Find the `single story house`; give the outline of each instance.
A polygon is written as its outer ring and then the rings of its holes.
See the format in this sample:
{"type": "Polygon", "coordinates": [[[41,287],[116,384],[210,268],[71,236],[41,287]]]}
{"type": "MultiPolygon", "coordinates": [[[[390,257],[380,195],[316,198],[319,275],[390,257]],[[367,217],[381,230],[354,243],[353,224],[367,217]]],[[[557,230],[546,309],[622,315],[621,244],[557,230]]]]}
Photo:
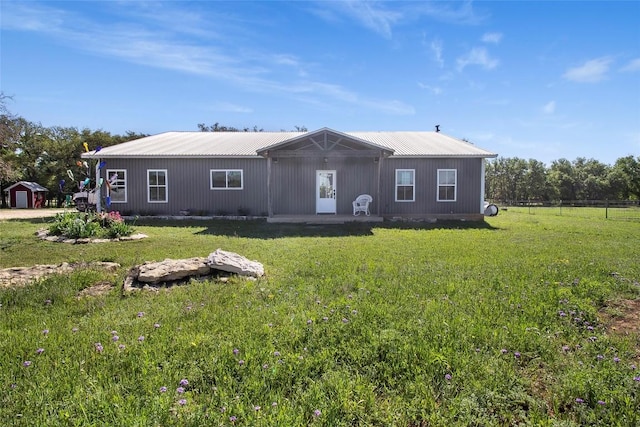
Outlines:
{"type": "Polygon", "coordinates": [[[82,158],[95,160],[97,176],[109,185],[101,185],[102,206],[129,214],[152,215],[178,215],[186,210],[194,215],[252,215],[273,218],[281,216],[352,215],[352,201],[362,194],[372,195],[370,213],[378,217],[483,219],[485,160],[497,155],[465,141],[437,132],[342,132],[327,128],[306,132],[167,132],[84,153],[82,158]]]}
{"type": "Polygon", "coordinates": [[[46,201],[46,194],[49,190],[35,182],[25,181],[20,181],[3,190],[8,194],[9,202],[9,206],[12,208],[43,208],[46,201]]]}

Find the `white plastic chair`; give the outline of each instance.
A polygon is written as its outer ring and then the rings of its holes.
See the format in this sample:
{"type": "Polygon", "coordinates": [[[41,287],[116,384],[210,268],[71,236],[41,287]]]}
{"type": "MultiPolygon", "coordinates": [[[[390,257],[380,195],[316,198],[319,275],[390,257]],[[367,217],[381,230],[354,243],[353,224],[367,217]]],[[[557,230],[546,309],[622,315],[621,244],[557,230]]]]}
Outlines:
{"type": "Polygon", "coordinates": [[[366,216],[370,216],[369,205],[373,199],[371,195],[365,194],[360,195],[352,202],[353,206],[353,215],[356,216],[360,214],[360,212],[364,212],[366,216]]]}

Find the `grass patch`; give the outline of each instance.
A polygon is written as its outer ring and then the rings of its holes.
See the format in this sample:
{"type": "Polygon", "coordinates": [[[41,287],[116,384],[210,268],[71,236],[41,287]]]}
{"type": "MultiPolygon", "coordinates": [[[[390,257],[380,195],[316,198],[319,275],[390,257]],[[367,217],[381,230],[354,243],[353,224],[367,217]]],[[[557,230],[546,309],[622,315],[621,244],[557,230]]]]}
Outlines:
{"type": "Polygon", "coordinates": [[[35,425],[242,425],[246,426],[461,425],[636,425],[640,420],[640,381],[637,334],[613,334],[598,314],[608,302],[638,298],[640,274],[637,223],[506,213],[480,224],[308,226],[224,221],[174,223],[161,221],[136,224],[136,229],[150,237],[141,241],[88,245],[63,245],[39,241],[33,234],[43,223],[24,221],[1,222],[0,268],[41,263],[115,261],[127,268],[144,261],[204,256],[220,247],[263,262],[268,276],[255,282],[233,280],[226,284],[195,282],[160,293],[141,293],[123,297],[115,290],[103,296],[77,299],[78,292],[99,282],[120,280],[99,271],[78,271],[67,277],[51,277],[27,287],[0,290],[0,423],[35,425]]]}

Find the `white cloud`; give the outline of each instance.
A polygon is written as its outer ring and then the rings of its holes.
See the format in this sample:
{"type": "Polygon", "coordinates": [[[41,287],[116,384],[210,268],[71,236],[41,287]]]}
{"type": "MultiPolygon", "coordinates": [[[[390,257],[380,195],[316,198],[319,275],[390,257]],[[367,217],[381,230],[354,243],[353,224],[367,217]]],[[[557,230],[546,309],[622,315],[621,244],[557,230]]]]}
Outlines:
{"type": "Polygon", "coordinates": [[[442,94],[443,91],[441,87],[437,86],[432,86],[422,83],[419,82],[418,85],[421,89],[424,89],[429,91],[434,95],[438,95],[442,94]]]}
{"type": "Polygon", "coordinates": [[[542,112],[546,114],[552,114],[555,112],[556,106],[556,102],[554,101],[550,101],[542,107],[542,112]]]}
{"type": "Polygon", "coordinates": [[[470,65],[477,65],[483,68],[488,70],[493,69],[499,64],[499,61],[490,57],[488,51],[482,47],[478,47],[474,48],[465,55],[457,59],[457,67],[458,71],[462,71],[466,67],[470,65]]]}
{"type": "Polygon", "coordinates": [[[563,76],[565,78],[571,81],[583,83],[593,83],[598,82],[606,78],[612,59],[607,57],[602,57],[585,62],[583,65],[569,69],[563,76]]]}
{"type": "Polygon", "coordinates": [[[482,41],[486,43],[491,43],[496,44],[500,43],[501,40],[503,36],[501,33],[485,33],[482,38],[482,41]]]}
{"type": "Polygon", "coordinates": [[[431,50],[434,56],[434,59],[436,63],[440,66],[440,68],[444,67],[444,61],[442,57],[443,46],[441,40],[436,39],[431,42],[430,47],[431,50]]]}
{"type": "Polygon", "coordinates": [[[402,18],[403,13],[384,9],[381,4],[362,0],[348,0],[344,1],[328,2],[324,4],[338,8],[342,12],[355,19],[362,25],[367,28],[372,30],[386,38],[392,38],[392,26],[402,18]]]}
{"type": "Polygon", "coordinates": [[[636,58],[620,69],[620,71],[625,72],[633,72],[640,71],[640,58],[636,58]]]}

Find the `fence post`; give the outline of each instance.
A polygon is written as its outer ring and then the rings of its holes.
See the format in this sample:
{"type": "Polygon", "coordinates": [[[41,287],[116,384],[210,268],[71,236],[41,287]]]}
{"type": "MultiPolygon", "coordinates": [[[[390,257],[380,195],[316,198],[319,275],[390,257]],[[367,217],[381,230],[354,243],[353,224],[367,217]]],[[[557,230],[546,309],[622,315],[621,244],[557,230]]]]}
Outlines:
{"type": "Polygon", "coordinates": [[[605,204],[605,219],[608,219],[608,211],[609,203],[608,199],[606,199],[605,204]]]}

